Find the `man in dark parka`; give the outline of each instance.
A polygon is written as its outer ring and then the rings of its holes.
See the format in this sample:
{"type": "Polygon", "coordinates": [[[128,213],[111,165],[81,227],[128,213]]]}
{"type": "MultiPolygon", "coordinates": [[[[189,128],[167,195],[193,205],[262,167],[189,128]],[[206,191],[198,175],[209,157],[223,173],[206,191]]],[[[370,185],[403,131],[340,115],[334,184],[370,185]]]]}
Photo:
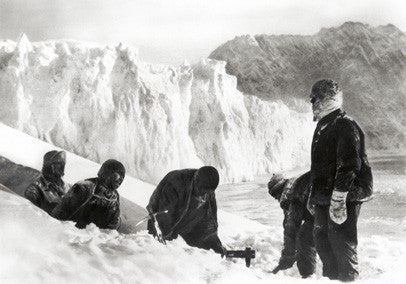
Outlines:
{"type": "Polygon", "coordinates": [[[161,181],[151,196],[147,209],[150,214],[168,210],[166,214],[159,214],[155,216],[161,231],[157,233],[153,218],[148,221],[148,227],[149,233],[155,236],[162,233],[162,240],[171,240],[176,239],[178,235],[182,236],[188,245],[208,250],[213,249],[216,253],[225,254],[226,250],[222,245],[217,233],[217,208],[215,196],[215,190],[219,183],[219,175],[216,169],[210,166],[206,166],[199,169],[186,169],[171,171],[161,181]]]}
{"type": "Polygon", "coordinates": [[[273,273],[290,268],[296,262],[299,272],[303,278],[307,278],[313,274],[315,270],[316,258],[316,251],[313,239],[313,226],[314,218],[307,209],[307,202],[310,192],[310,171],[300,176],[288,179],[282,177],[278,175],[274,175],[268,184],[269,194],[279,201],[284,213],[283,227],[284,229],[284,239],[282,253],[278,265],[273,271],[273,273]]]}
{"type": "Polygon", "coordinates": [[[45,154],[43,160],[43,165],[41,175],[37,180],[28,186],[24,193],[26,198],[30,200],[34,204],[50,214],[55,207],[61,202],[62,198],[69,190],[69,185],[64,182],[62,178],[64,176],[64,172],[66,161],[66,153],[63,151],[50,151],[45,154]]]}
{"type": "Polygon", "coordinates": [[[101,229],[118,229],[120,225],[120,206],[119,195],[117,191],[125,176],[125,167],[118,161],[111,159],[103,163],[98,173],[98,177],[80,181],[73,185],[71,189],[65,196],[62,201],[52,212],[52,216],[60,220],[68,220],[76,222],[77,228],[85,228],[88,224],[93,223],[101,229]]]}
{"type": "Polygon", "coordinates": [[[317,81],[313,86],[310,97],[313,108],[314,119],[318,122],[313,138],[311,150],[311,169],[312,189],[309,206],[315,212],[314,235],[317,251],[323,263],[323,276],[344,281],[352,281],[358,276],[357,265],[357,222],[362,202],[367,200],[372,195],[372,175],[365,151],[365,141],[363,132],[356,122],[340,109],[342,104],[342,93],[336,82],[328,79],[317,81]]]}

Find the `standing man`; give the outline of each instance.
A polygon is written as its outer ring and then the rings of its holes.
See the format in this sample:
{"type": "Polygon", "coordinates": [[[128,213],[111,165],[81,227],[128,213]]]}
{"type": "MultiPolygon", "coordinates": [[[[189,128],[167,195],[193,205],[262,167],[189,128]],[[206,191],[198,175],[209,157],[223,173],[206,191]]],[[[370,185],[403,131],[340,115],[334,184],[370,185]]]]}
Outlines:
{"type": "Polygon", "coordinates": [[[342,92],[334,80],[325,79],[317,82],[313,85],[310,97],[314,116],[314,120],[318,122],[313,138],[311,152],[311,170],[312,190],[309,202],[309,207],[315,213],[314,234],[316,249],[323,263],[323,276],[344,281],[352,281],[358,276],[357,265],[357,222],[362,202],[372,195],[372,175],[365,151],[364,134],[356,122],[340,109],[342,105],[342,92]]]}
{"type": "Polygon", "coordinates": [[[50,151],[45,154],[43,160],[43,165],[41,175],[36,181],[29,185],[25,191],[25,197],[31,201],[34,204],[50,214],[55,207],[61,202],[62,198],[67,192],[69,189],[69,185],[64,182],[62,178],[64,176],[64,172],[66,161],[66,152],[62,151],[50,151]]]}
{"type": "Polygon", "coordinates": [[[300,176],[287,179],[279,175],[274,175],[268,184],[269,194],[279,201],[280,205],[283,210],[284,214],[283,226],[284,230],[284,238],[283,247],[278,265],[272,272],[275,274],[279,271],[289,269],[296,262],[300,275],[304,278],[308,278],[315,272],[316,260],[316,251],[313,238],[313,227],[314,219],[310,212],[306,208],[307,201],[310,193],[310,171],[300,176]]]}
{"type": "Polygon", "coordinates": [[[206,166],[199,169],[189,169],[177,170],[169,172],[158,185],[151,196],[147,209],[151,216],[157,216],[149,220],[148,225],[149,233],[154,235],[160,241],[171,240],[175,239],[180,235],[185,240],[188,245],[208,250],[213,249],[216,253],[225,254],[226,250],[222,245],[217,233],[217,208],[215,196],[215,190],[219,183],[219,175],[216,169],[210,166],[206,166]]]}
{"type": "Polygon", "coordinates": [[[103,163],[98,173],[96,178],[92,178],[77,182],[64,197],[59,205],[52,211],[52,216],[60,220],[68,220],[76,222],[76,227],[81,228],[85,228],[88,224],[93,223],[98,227],[102,229],[118,229],[120,225],[120,208],[119,195],[117,190],[123,181],[125,176],[125,168],[118,160],[110,159],[103,163]]]}

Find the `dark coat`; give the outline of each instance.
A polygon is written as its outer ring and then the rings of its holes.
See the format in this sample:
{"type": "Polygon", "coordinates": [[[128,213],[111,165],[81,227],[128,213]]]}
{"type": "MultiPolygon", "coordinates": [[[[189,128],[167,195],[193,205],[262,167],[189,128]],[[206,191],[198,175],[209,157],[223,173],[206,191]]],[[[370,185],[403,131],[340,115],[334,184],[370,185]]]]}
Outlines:
{"type": "Polygon", "coordinates": [[[62,220],[68,220],[76,222],[76,226],[79,228],[85,228],[88,224],[93,223],[101,229],[117,229],[120,225],[120,206],[119,195],[116,190],[110,191],[101,186],[98,178],[92,178],[74,184],[71,189],[64,197],[59,205],[53,210],[52,215],[56,218],[62,220]]]}
{"type": "Polygon", "coordinates": [[[321,119],[318,123],[314,133],[311,151],[311,168],[312,188],[311,203],[319,205],[329,205],[333,189],[343,192],[349,192],[347,198],[348,202],[357,201],[363,201],[372,195],[372,175],[365,151],[365,143],[364,134],[361,129],[354,120],[338,109],[321,119]]]}
{"type": "Polygon", "coordinates": [[[31,201],[31,202],[45,211],[50,215],[52,211],[61,201],[63,196],[67,193],[69,189],[69,185],[67,184],[61,179],[54,181],[47,180],[42,174],[37,180],[28,186],[24,193],[25,197],[31,201]]]}
{"type": "MultiPolygon", "coordinates": [[[[161,214],[156,217],[164,238],[164,239],[169,240],[175,239],[180,234],[189,245],[205,249],[212,249],[216,252],[221,253],[222,244],[217,235],[217,207],[214,191],[207,194],[205,201],[199,201],[193,193],[194,189],[194,177],[197,169],[184,169],[169,172],[158,185],[151,196],[147,209],[149,213],[154,213],[168,210],[168,214],[161,214]]],[[[148,229],[151,234],[155,234],[153,223],[149,220],[148,229]]]]}

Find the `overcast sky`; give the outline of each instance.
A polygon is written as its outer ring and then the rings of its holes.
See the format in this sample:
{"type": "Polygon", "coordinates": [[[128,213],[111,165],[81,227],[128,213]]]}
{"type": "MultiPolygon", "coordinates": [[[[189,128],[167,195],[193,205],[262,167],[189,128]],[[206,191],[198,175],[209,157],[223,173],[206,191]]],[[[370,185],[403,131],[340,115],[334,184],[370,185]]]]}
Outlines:
{"type": "Polygon", "coordinates": [[[375,0],[277,0],[199,0],[91,0],[0,0],[0,39],[8,39],[17,40],[23,31],[31,41],[66,38],[112,44],[123,42],[138,47],[142,59],[150,62],[179,64],[185,59],[192,62],[209,55],[211,51],[224,42],[242,34],[314,34],[324,27],[338,26],[347,21],[358,21],[375,26],[391,23],[406,32],[406,1],[394,0],[379,1],[375,0]]]}

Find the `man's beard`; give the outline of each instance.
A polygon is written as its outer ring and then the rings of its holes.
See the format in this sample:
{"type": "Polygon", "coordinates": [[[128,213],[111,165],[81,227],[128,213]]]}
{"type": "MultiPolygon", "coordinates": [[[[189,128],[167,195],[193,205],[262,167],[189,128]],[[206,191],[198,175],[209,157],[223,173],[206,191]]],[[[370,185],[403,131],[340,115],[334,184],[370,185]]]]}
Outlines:
{"type": "Polygon", "coordinates": [[[342,97],[341,95],[337,95],[333,97],[327,97],[320,101],[315,103],[313,106],[313,121],[318,121],[328,114],[342,107],[342,97]]]}

